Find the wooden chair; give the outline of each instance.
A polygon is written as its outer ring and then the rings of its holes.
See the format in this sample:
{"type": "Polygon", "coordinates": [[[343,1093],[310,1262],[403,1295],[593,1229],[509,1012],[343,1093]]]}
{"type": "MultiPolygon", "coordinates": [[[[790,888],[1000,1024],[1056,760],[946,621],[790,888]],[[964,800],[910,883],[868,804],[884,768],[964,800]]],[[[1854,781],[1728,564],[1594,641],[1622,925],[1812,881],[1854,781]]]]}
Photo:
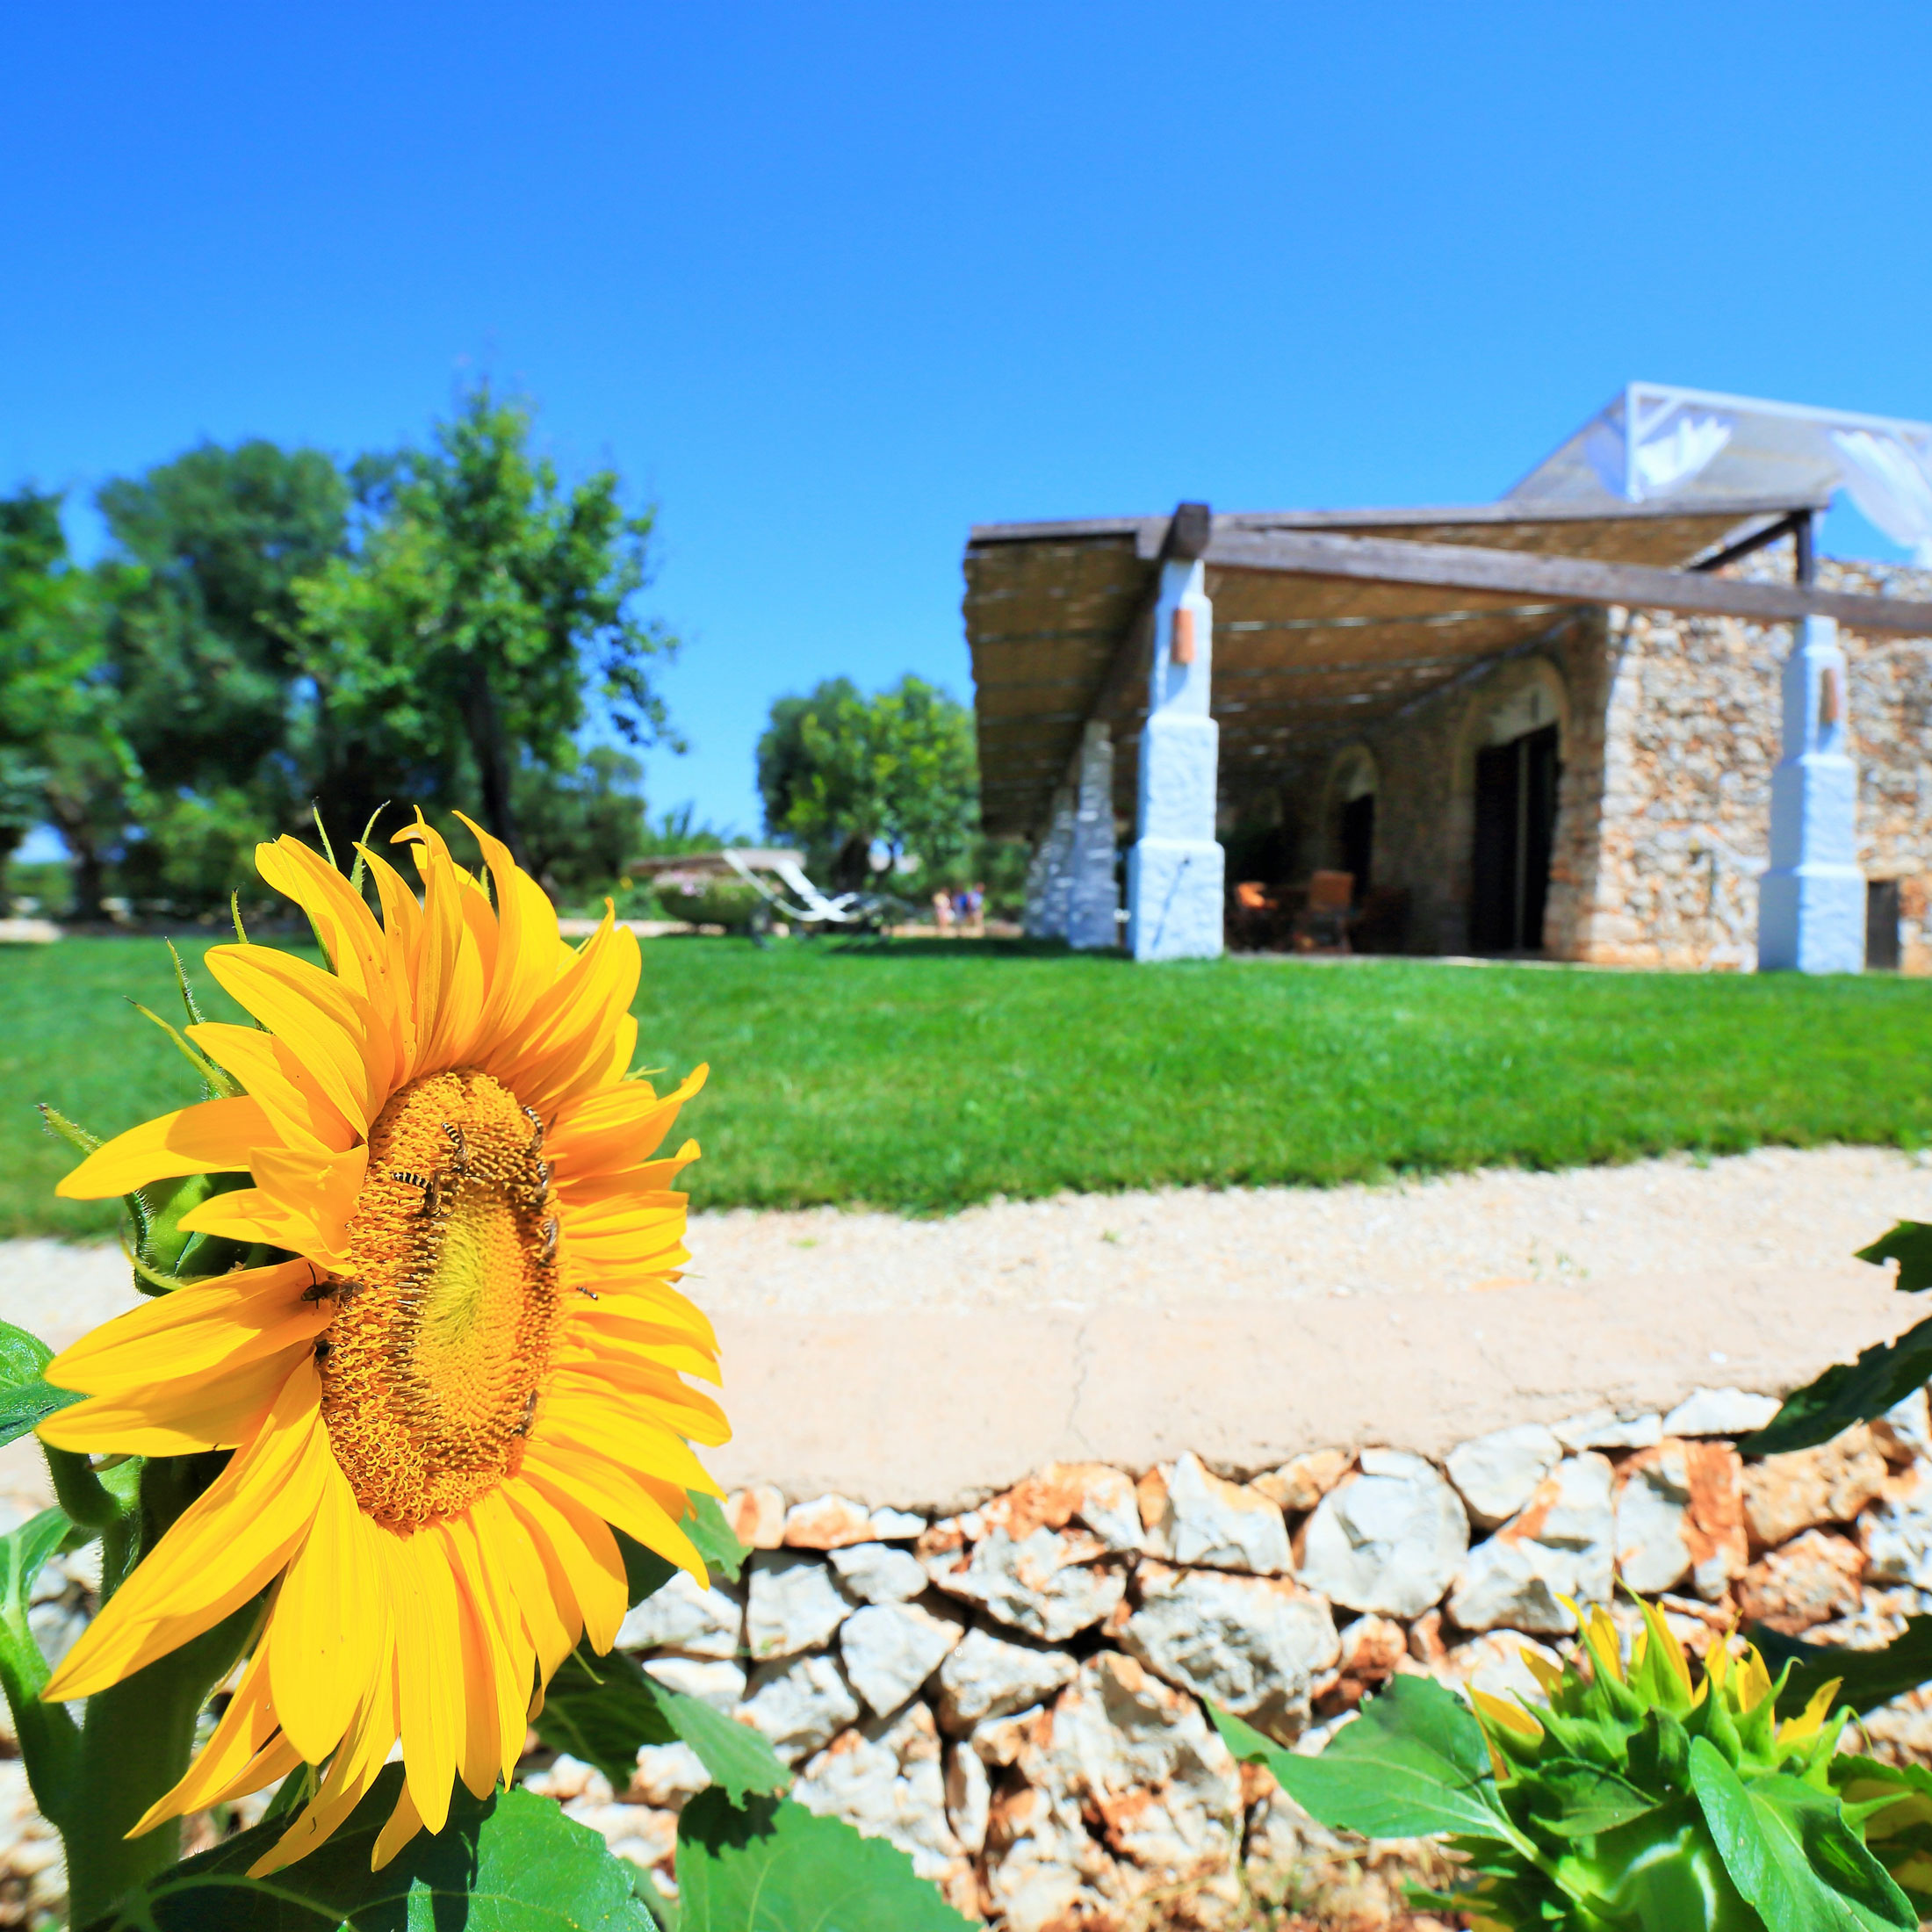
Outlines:
{"type": "Polygon", "coordinates": [[[1317,869],[1310,877],[1305,904],[1294,919],[1290,940],[1294,950],[1304,952],[1325,951],[1351,952],[1349,928],[1354,883],[1352,872],[1317,869]]]}

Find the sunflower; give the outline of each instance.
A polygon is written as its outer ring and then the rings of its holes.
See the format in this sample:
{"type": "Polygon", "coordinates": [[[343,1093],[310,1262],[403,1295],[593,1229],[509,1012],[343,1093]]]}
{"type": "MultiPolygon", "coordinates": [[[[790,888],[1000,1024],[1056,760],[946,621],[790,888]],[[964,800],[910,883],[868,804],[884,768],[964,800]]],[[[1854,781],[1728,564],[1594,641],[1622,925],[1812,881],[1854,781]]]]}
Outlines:
{"type": "Polygon", "coordinates": [[[209,970],[259,1024],[191,1026],[192,1040],[242,1090],[148,1122],[97,1149],[59,1187],[68,1198],[105,1198],[177,1176],[230,1175],[180,1226],[293,1257],[177,1288],[100,1328],[51,1363],[48,1380],[88,1396],[41,1424],[44,1439],[68,1451],[169,1456],[232,1449],[232,1459],[114,1594],[46,1687],[48,1698],[80,1698],[119,1681],[267,1592],[258,1633],[218,1725],[184,1776],[134,1829],[256,1790],[303,1767],[324,1767],[305,1806],[255,1872],[275,1871],[321,1843],[355,1807],[400,1744],[406,1779],[374,1863],[445,1821],[456,1776],[480,1799],[513,1773],[541,1687],[582,1637],[607,1651],[629,1604],[616,1527],[703,1581],[703,1563],[680,1526],[691,1490],[718,1493],[688,1445],[727,1440],[723,1411],[681,1377],[718,1380],[714,1334],[674,1284],[688,1258],[677,1175],[698,1150],[651,1159],[704,1069],[667,1096],[630,1077],[639,948],[609,917],[579,950],[564,945],[547,898],[500,842],[479,831],[494,899],[422,822],[407,829],[424,897],[366,847],[384,919],[334,868],[292,837],[256,849],[260,876],[307,914],[335,970],[247,941],[210,950],[209,970]]]}

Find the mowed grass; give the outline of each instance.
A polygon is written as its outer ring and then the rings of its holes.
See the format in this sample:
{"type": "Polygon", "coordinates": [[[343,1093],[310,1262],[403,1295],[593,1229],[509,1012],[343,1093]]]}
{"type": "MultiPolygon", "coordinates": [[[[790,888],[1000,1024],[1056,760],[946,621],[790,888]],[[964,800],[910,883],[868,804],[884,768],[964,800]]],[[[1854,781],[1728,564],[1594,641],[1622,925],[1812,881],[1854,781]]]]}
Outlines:
{"type": "MultiPolygon", "coordinates": [[[[1269,958],[1152,968],[996,943],[880,947],[691,940],[645,945],[639,1061],[669,1078],[708,1060],[711,1083],[683,1118],[705,1155],[689,1177],[696,1205],[776,1207],[831,1202],[932,1213],[987,1199],[1157,1186],[1322,1183],[1499,1164],[1547,1167],[1620,1160],[1670,1150],[1728,1152],[1769,1143],[1932,1143],[1932,981],[1636,975],[1382,959],[1334,965],[1269,958]]],[[[51,1188],[72,1157],[42,1133],[32,1104],[44,1099],[104,1135],[196,1097],[191,1075],[164,1036],[124,1003],[124,993],[178,1018],[168,956],[160,941],[109,939],[0,951],[7,1027],[0,1049],[0,1235],[105,1233],[112,1207],[55,1201],[51,1188]]],[[[240,1017],[199,970],[194,973],[213,1017],[240,1017]]],[[[207,941],[184,949],[196,970],[207,941]]]]}

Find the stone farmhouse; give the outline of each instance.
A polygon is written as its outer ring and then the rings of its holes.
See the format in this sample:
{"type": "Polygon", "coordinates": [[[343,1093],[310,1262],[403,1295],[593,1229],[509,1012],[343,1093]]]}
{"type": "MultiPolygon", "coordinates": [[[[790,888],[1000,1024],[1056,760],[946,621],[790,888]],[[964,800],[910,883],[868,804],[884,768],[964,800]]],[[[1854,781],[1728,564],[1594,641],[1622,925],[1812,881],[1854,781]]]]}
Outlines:
{"type": "Polygon", "coordinates": [[[1913,423],[1633,384],[1499,502],[1463,508],[1227,514],[1185,502],[1171,515],[977,526],[966,549],[964,609],[975,681],[985,830],[1032,841],[1027,930],[1150,958],[1214,955],[1228,942],[1282,943],[1313,874],[1350,874],[1348,932],[1359,950],[1503,955],[1675,969],[1932,971],[1932,429],[1913,423]],[[1817,522],[1838,488],[1922,561],[1884,566],[1817,556],[1817,522]],[[1243,906],[1263,905],[1260,942],[1243,906]]]}

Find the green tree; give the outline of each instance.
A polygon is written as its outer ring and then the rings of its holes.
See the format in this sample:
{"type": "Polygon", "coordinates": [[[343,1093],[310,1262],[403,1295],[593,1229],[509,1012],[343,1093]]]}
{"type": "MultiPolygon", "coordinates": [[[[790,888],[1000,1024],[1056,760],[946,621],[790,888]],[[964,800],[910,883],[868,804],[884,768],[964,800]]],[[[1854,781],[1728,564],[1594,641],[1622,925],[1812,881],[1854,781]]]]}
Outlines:
{"type": "Polygon", "coordinates": [[[915,854],[930,871],[947,869],[972,848],[978,813],[977,752],[971,714],[943,690],[909,673],[897,685],[867,698],[846,678],[825,681],[807,696],[776,700],[758,746],[758,780],[769,834],[798,838],[842,890],[863,885],[869,875],[870,847],[882,842],[895,857],[915,854]]]}
{"type": "MultiPolygon", "coordinates": [[[[252,845],[306,818],[308,796],[291,747],[297,675],[295,584],[345,550],[350,487],[331,457],[315,449],[286,450],[257,438],[227,449],[209,443],[135,477],[110,481],[97,498],[123,568],[107,631],[121,727],[139,761],[140,785],[125,807],[139,825],[119,856],[122,885],[135,895],[191,903],[218,900],[246,878],[252,845]]],[[[77,786],[69,811],[81,814],[92,795],[77,786]]]]}
{"type": "Polygon", "coordinates": [[[358,825],[385,797],[450,804],[478,799],[485,821],[522,856],[527,850],[517,805],[532,796],[523,772],[571,771],[592,695],[629,743],[677,742],[652,679],[653,660],[674,653],[677,640],[632,607],[648,580],[652,513],[627,514],[615,472],[601,470],[566,489],[551,464],[532,451],[530,407],[482,383],[463,395],[454,419],[437,426],[430,448],[357,466],[364,527],[354,550],[296,586],[301,667],[315,693],[301,751],[328,816],[358,825]]]}
{"type": "Polygon", "coordinates": [[[109,675],[105,641],[114,592],[126,588],[130,574],[112,569],[91,574],[70,560],[60,520],[61,497],[26,487],[0,501],[0,872],[29,830],[51,818],[66,837],[76,859],[75,909],[83,917],[97,916],[104,882],[103,854],[126,823],[126,795],[137,775],[129,747],[119,729],[117,693],[109,675]]]}
{"type": "Polygon", "coordinates": [[[557,773],[528,764],[518,770],[514,789],[516,813],[533,874],[554,900],[575,904],[613,892],[622,882],[631,861],[641,854],[647,835],[640,761],[612,746],[598,745],[583,754],[573,770],[557,773]]]}

